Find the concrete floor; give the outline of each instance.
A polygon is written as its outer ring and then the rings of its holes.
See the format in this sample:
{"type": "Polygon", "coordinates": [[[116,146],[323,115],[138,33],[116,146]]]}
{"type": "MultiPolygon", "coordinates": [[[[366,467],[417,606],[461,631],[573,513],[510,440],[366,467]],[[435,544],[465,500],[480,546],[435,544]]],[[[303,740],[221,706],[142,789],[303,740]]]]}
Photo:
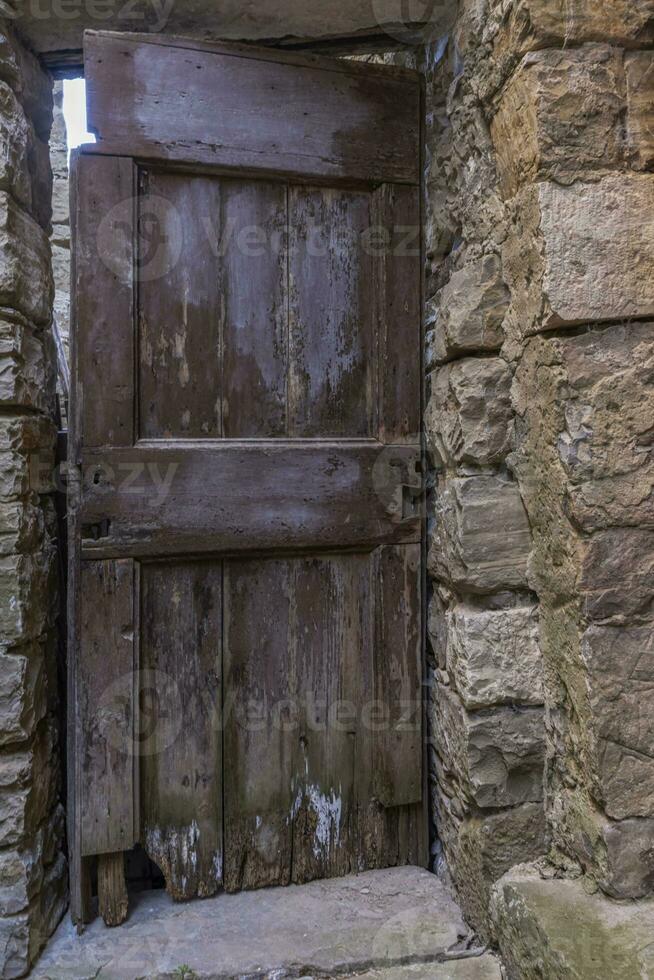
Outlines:
{"type": "Polygon", "coordinates": [[[128,923],[110,931],[98,919],[79,937],[68,920],[63,922],[31,976],[41,980],[211,980],[313,978],[356,976],[373,980],[501,980],[498,960],[471,945],[472,939],[455,903],[437,878],[420,868],[398,868],[297,886],[226,895],[182,905],[175,904],[162,892],[145,892],[134,897],[128,923]]]}

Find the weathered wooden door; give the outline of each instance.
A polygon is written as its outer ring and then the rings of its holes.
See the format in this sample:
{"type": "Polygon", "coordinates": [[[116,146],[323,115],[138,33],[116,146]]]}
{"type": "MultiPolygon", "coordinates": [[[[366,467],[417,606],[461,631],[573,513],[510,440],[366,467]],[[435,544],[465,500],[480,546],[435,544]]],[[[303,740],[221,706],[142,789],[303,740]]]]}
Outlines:
{"type": "Polygon", "coordinates": [[[88,860],[99,855],[101,902],[109,921],[125,913],[110,906],[120,888],[123,854],[139,841],[163,871],[169,892],[178,899],[426,860],[421,727],[422,548],[420,419],[421,408],[420,85],[412,73],[352,63],[159,37],[89,34],[84,47],[90,122],[99,139],[74,160],[74,381],[71,436],[70,783],[73,916],[87,918],[88,860]]]}

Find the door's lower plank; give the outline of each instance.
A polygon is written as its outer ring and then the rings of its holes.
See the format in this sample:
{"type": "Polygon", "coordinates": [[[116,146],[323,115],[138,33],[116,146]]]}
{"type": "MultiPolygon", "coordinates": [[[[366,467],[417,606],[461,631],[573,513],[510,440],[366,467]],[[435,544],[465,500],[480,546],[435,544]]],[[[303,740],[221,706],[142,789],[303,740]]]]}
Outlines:
{"type": "Polygon", "coordinates": [[[396,731],[407,696],[419,701],[420,694],[415,645],[407,641],[419,627],[420,580],[412,549],[397,548],[368,553],[225,562],[225,886],[228,891],[301,882],[401,864],[424,863],[420,730],[398,746],[412,745],[417,751],[413,759],[402,749],[399,763],[381,756],[398,748],[396,731]],[[395,782],[385,779],[387,806],[378,797],[378,772],[395,774],[395,782]],[[380,623],[389,617],[397,619],[398,627],[383,644],[380,623]],[[379,679],[387,668],[401,680],[398,688],[379,679]],[[405,644],[389,658],[390,644],[402,640],[405,644]],[[401,765],[409,770],[403,779],[398,774],[401,765]],[[391,583],[397,573],[394,596],[391,583]]]}
{"type": "Polygon", "coordinates": [[[107,927],[116,927],[125,922],[128,916],[129,904],[127,888],[125,877],[125,860],[123,852],[113,854],[103,854],[98,857],[98,895],[99,911],[107,927]]]}
{"type": "Polygon", "coordinates": [[[214,895],[222,884],[223,863],[221,689],[222,681],[222,568],[220,562],[190,561],[178,563],[142,565],[142,581],[140,705],[141,809],[142,840],[148,854],[164,874],[168,892],[177,900],[214,895]]]}
{"type": "Polygon", "coordinates": [[[229,891],[289,883],[292,854],[293,755],[296,736],[291,727],[294,681],[292,664],[288,661],[288,639],[292,610],[292,565],[287,561],[241,561],[225,561],[224,614],[224,643],[225,697],[224,701],[225,801],[225,887],[229,891]]]}

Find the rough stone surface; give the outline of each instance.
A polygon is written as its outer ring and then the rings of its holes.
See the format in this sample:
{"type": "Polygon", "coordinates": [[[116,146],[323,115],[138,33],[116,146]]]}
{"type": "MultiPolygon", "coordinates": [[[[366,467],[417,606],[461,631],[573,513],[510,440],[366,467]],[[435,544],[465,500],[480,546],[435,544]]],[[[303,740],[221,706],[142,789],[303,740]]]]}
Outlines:
{"type": "Polygon", "coordinates": [[[514,461],[534,531],[535,544],[529,578],[541,598],[541,642],[548,684],[549,815],[555,844],[573,857],[611,896],[636,898],[654,888],[654,782],[652,756],[651,704],[654,543],[652,528],[653,474],[649,449],[654,395],[652,368],[654,329],[648,321],[585,330],[566,336],[536,338],[528,343],[515,376],[514,401],[519,413],[520,446],[514,461]]]}
{"type": "MultiPolygon", "coordinates": [[[[430,399],[424,425],[435,468],[430,480],[430,545],[428,569],[434,581],[428,627],[432,653],[430,776],[435,827],[434,866],[451,881],[467,918],[485,940],[493,937],[488,911],[490,884],[516,861],[530,860],[546,852],[547,838],[542,801],[544,769],[544,697],[537,638],[538,611],[528,574],[533,542],[519,486],[513,477],[515,417],[508,391],[519,354],[523,324],[513,268],[507,274],[508,238],[523,223],[528,246],[537,246],[540,215],[526,215],[508,198],[491,128],[511,73],[525,55],[524,33],[514,42],[509,38],[512,3],[461,1],[452,34],[427,48],[415,64],[425,72],[427,105],[426,148],[427,207],[425,223],[427,270],[426,366],[430,376],[430,399]]],[[[504,120],[515,146],[515,132],[528,136],[524,115],[504,120]]]]}
{"type": "Polygon", "coordinates": [[[600,786],[601,801],[608,816],[614,819],[624,819],[628,817],[651,817],[654,813],[654,630],[651,623],[646,625],[620,626],[592,626],[584,633],[581,644],[581,657],[587,671],[589,692],[589,706],[593,722],[593,756],[600,786]]]}
{"type": "Polygon", "coordinates": [[[503,250],[505,274],[512,292],[512,302],[506,323],[509,335],[521,343],[524,336],[545,329],[596,321],[609,321],[654,315],[654,247],[654,215],[650,206],[654,196],[654,175],[630,173],[607,176],[595,183],[576,183],[569,187],[547,182],[523,188],[513,200],[513,227],[503,250]]]}
{"type": "Polygon", "coordinates": [[[52,420],[55,372],[51,331],[52,278],[50,264],[51,175],[47,142],[52,116],[52,81],[4,23],[0,32],[0,653],[0,976],[7,978],[23,976],[62,917],[67,904],[67,872],[63,853],[64,819],[60,802],[61,782],[59,721],[57,717],[57,566],[53,468],[56,431],[52,420]]]}
{"type": "Polygon", "coordinates": [[[484,941],[495,944],[497,938],[488,914],[492,885],[515,864],[537,859],[547,851],[547,834],[544,810],[540,803],[530,803],[491,813],[476,811],[461,815],[454,799],[437,792],[434,800],[442,842],[448,851],[450,865],[455,864],[457,869],[457,884],[456,893],[466,910],[467,918],[484,941]]]}
{"type": "MultiPolygon", "coordinates": [[[[129,921],[118,930],[108,930],[97,920],[81,936],[65,921],[36,968],[33,976],[42,980],[79,980],[96,977],[100,980],[131,980],[140,975],[162,980],[179,976],[183,964],[201,980],[255,976],[270,977],[287,975],[327,977],[413,962],[428,970],[433,962],[456,957],[470,933],[453,901],[437,877],[417,868],[399,868],[304,885],[221,896],[200,902],[176,905],[162,892],[146,892],[135,896],[129,921]]],[[[453,971],[452,977],[472,975],[453,971]]]]}
{"type": "Polygon", "coordinates": [[[488,255],[476,260],[471,260],[460,269],[456,270],[433,302],[433,314],[434,322],[427,334],[427,357],[429,368],[468,352],[498,351],[503,342],[502,324],[509,304],[509,294],[501,275],[501,265],[498,255],[488,255]]]}
{"type": "Polygon", "coordinates": [[[517,486],[500,476],[490,475],[451,479],[440,495],[438,502],[437,523],[430,552],[429,567],[433,575],[465,591],[476,593],[492,592],[504,588],[522,588],[526,586],[526,569],[531,546],[530,530],[523,504],[517,486]]]}
{"type": "Polygon", "coordinates": [[[510,397],[512,374],[506,363],[499,358],[465,358],[440,368],[431,375],[431,397],[426,413],[425,424],[429,437],[429,445],[435,460],[439,465],[453,467],[466,462],[481,465],[497,463],[505,458],[512,446],[513,430],[513,413],[510,397]]]}
{"type": "Polygon", "coordinates": [[[588,894],[583,881],[542,877],[538,866],[526,866],[512,870],[496,885],[493,900],[493,913],[499,937],[500,948],[510,980],[542,980],[549,977],[558,980],[595,980],[599,976],[638,980],[654,975],[654,901],[635,903],[617,903],[599,894],[588,894]]]}
{"type": "Polygon", "coordinates": [[[47,713],[47,685],[44,651],[39,644],[34,644],[23,653],[0,654],[0,746],[9,745],[25,741],[34,733],[36,726],[47,713]]]}
{"type": "Polygon", "coordinates": [[[503,194],[512,197],[522,184],[548,178],[567,185],[580,178],[602,174],[621,167],[623,160],[622,121],[624,107],[622,53],[605,45],[593,45],[578,49],[536,51],[526,56],[503,92],[498,110],[491,127],[503,194]]]}
{"type": "Polygon", "coordinates": [[[52,122],[52,80],[42,68],[36,56],[19,40],[8,15],[10,5],[6,4],[3,14],[5,18],[0,26],[0,77],[9,83],[21,103],[39,138],[47,143],[52,122]]]}
{"type": "Polygon", "coordinates": [[[654,54],[650,51],[627,54],[625,60],[625,67],[627,94],[627,152],[632,166],[639,170],[651,170],[654,165],[654,54]]]}
{"type": "Polygon", "coordinates": [[[575,5],[556,0],[493,0],[494,7],[502,13],[501,25],[494,38],[494,56],[511,64],[526,51],[547,47],[555,48],[587,42],[599,41],[630,47],[638,45],[646,46],[654,43],[654,9],[650,0],[612,0],[611,4],[595,0],[576,0],[575,5]]]}
{"type": "Polygon", "coordinates": [[[49,413],[53,407],[54,384],[53,359],[49,335],[35,330],[26,323],[0,319],[0,405],[4,408],[10,407],[34,409],[37,411],[49,413]]]}
{"type": "Polygon", "coordinates": [[[50,265],[50,245],[45,232],[33,218],[19,207],[7,192],[0,192],[0,304],[17,310],[38,325],[49,326],[53,295],[52,275],[50,265]]]}
{"type": "Polygon", "coordinates": [[[456,779],[463,798],[482,808],[512,806],[527,802],[541,801],[543,796],[544,730],[542,710],[535,708],[515,708],[503,707],[469,713],[454,692],[444,687],[439,691],[433,724],[434,746],[445,767],[456,779]]]}
{"type": "Polygon", "coordinates": [[[446,658],[447,669],[465,706],[469,710],[510,703],[542,705],[544,700],[542,659],[538,639],[538,622],[537,607],[531,606],[497,610],[480,610],[470,606],[458,605],[448,614],[446,658]]]}

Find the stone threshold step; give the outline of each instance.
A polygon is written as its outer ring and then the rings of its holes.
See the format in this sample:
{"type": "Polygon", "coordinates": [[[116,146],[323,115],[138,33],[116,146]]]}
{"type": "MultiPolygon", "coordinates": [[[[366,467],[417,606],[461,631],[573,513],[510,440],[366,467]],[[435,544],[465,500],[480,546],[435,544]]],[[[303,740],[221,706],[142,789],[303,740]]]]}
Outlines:
{"type": "Polygon", "coordinates": [[[438,878],[423,869],[409,867],[383,870],[307,884],[228,895],[181,905],[173,903],[164,892],[146,892],[134,896],[129,921],[119,928],[110,930],[98,919],[79,937],[68,919],[62,923],[31,975],[38,980],[248,980],[252,978],[316,980],[320,978],[358,976],[365,980],[500,980],[501,974],[497,959],[471,947],[473,939],[456,904],[438,878]]]}

